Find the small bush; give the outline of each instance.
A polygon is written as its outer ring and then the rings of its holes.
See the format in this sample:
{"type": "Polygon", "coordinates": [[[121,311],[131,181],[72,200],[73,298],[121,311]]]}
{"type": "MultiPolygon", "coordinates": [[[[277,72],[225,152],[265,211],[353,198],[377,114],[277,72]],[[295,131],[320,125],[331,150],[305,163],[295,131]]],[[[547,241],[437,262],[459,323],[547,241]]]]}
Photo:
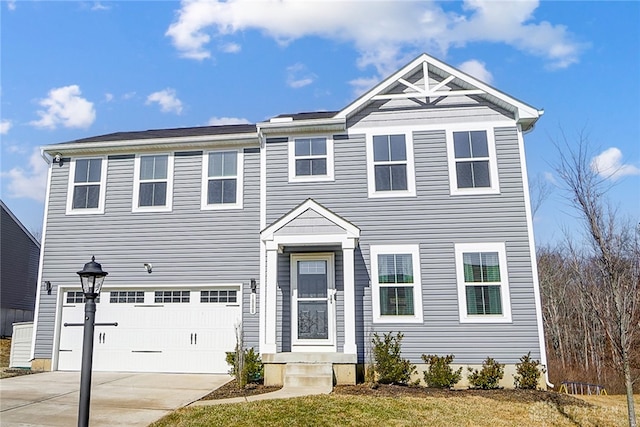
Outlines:
{"type": "Polygon", "coordinates": [[[384,384],[408,384],[410,380],[411,375],[416,369],[415,365],[411,364],[409,360],[401,358],[401,342],[403,338],[403,334],[397,333],[395,337],[391,333],[383,334],[382,340],[377,333],[374,333],[372,342],[373,346],[372,350],[373,354],[375,375],[377,375],[377,382],[384,384]]]}
{"type": "Polygon", "coordinates": [[[229,374],[235,377],[239,387],[243,388],[247,383],[258,383],[263,379],[264,369],[259,354],[255,352],[253,348],[244,350],[242,359],[241,368],[236,358],[237,352],[226,352],[226,361],[230,366],[229,374]]]}
{"type": "Polygon", "coordinates": [[[516,364],[517,375],[514,375],[514,382],[515,388],[524,389],[537,389],[540,376],[545,372],[544,368],[540,366],[541,364],[539,360],[531,360],[530,352],[520,358],[520,363],[516,364]]]}
{"type": "Polygon", "coordinates": [[[483,362],[481,371],[468,368],[469,373],[468,378],[471,388],[482,389],[495,389],[499,388],[499,381],[504,377],[504,365],[489,357],[483,362]]]}
{"type": "Polygon", "coordinates": [[[455,371],[454,372],[450,365],[454,358],[453,354],[441,357],[436,355],[427,355],[423,354],[421,357],[425,363],[429,364],[429,368],[424,373],[424,380],[428,387],[445,388],[450,388],[458,382],[461,378],[462,367],[455,371]]]}

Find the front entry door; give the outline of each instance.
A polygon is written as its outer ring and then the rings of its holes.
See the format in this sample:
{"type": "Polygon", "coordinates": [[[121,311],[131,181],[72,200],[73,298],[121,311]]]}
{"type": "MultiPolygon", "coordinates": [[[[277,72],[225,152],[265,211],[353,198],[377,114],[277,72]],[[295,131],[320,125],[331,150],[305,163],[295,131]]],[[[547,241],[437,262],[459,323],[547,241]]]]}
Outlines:
{"type": "Polygon", "coordinates": [[[291,260],[292,308],[292,351],[324,351],[331,352],[335,351],[335,313],[336,299],[334,265],[334,253],[329,253],[315,254],[292,254],[291,260]]]}

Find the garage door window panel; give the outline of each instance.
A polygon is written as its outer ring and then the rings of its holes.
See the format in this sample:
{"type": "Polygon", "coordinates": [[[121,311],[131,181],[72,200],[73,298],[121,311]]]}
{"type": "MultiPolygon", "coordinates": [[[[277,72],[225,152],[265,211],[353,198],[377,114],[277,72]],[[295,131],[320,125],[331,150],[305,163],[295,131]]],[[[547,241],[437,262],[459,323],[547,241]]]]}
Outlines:
{"type": "Polygon", "coordinates": [[[237,290],[208,290],[206,291],[201,291],[201,296],[200,303],[237,303],[237,290]]]}
{"type": "Polygon", "coordinates": [[[190,291],[155,291],[154,300],[155,303],[190,303],[190,291]]]}

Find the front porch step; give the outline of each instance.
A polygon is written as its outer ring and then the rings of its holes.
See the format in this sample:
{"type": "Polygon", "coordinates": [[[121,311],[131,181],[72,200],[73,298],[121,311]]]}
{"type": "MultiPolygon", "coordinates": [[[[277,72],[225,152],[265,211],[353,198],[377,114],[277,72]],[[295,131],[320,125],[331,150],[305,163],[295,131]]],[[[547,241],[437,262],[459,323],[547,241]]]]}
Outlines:
{"type": "Polygon", "coordinates": [[[284,378],[284,387],[319,387],[331,390],[333,386],[333,368],[331,363],[287,363],[285,367],[284,378]]]}

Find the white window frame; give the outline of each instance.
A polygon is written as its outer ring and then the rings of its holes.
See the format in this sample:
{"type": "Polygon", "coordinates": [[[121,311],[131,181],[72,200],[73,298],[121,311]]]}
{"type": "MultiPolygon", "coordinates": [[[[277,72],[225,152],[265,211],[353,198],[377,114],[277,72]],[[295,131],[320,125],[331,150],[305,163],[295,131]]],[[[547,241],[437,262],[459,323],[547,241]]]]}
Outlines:
{"type": "Polygon", "coordinates": [[[202,161],[201,197],[201,210],[216,210],[239,209],[243,209],[243,188],[244,164],[243,149],[221,149],[219,150],[211,150],[203,152],[202,161]],[[208,183],[210,179],[208,175],[209,157],[209,153],[215,153],[218,152],[236,152],[237,161],[236,170],[236,203],[228,203],[208,204],[208,183]]]}
{"type": "Polygon", "coordinates": [[[368,198],[386,198],[409,197],[416,197],[415,171],[414,158],[413,137],[412,132],[394,129],[389,129],[381,128],[374,131],[367,132],[366,137],[367,176],[368,184],[368,198]],[[373,136],[384,136],[386,135],[405,135],[406,150],[407,190],[376,191],[375,182],[375,169],[373,145],[373,136]]]}
{"type": "MultiPolygon", "coordinates": [[[[83,157],[73,158],[70,163],[68,185],[66,212],[67,215],[104,214],[106,195],[106,185],[108,161],[106,156],[92,156],[90,157],[83,157]],[[75,177],[76,163],[77,160],[92,160],[95,159],[101,159],[101,175],[99,184],[100,188],[99,200],[97,208],[73,208],[73,197],[76,184],[74,181],[75,177]]],[[[78,184],[83,187],[83,182],[78,184]]]]}
{"type": "Polygon", "coordinates": [[[495,132],[493,127],[480,126],[469,124],[469,125],[449,127],[446,131],[446,136],[450,191],[450,195],[468,195],[499,194],[500,192],[499,179],[495,140],[495,132]],[[455,157],[454,140],[453,136],[454,132],[471,132],[474,131],[486,131],[489,157],[482,157],[460,160],[464,162],[473,161],[473,159],[489,161],[489,171],[490,187],[463,188],[458,188],[457,180],[456,165],[457,161],[455,157]]]}
{"type": "Polygon", "coordinates": [[[174,153],[170,152],[171,153],[162,152],[164,153],[152,153],[136,154],[134,169],[132,212],[168,212],[172,211],[173,188],[174,172],[174,153]],[[164,206],[139,206],[140,176],[140,169],[141,157],[154,156],[161,156],[166,154],[167,158],[167,187],[166,202],[164,206]]]}
{"type": "Polygon", "coordinates": [[[318,135],[294,137],[290,137],[288,143],[288,162],[289,182],[305,182],[328,181],[334,181],[334,142],[332,137],[324,135],[318,135]],[[323,138],[326,142],[326,155],[322,156],[306,156],[303,158],[315,158],[326,157],[326,175],[310,175],[296,176],[296,165],[295,144],[296,139],[312,139],[314,138],[323,138]]]}
{"type": "Polygon", "coordinates": [[[370,245],[370,252],[371,277],[372,289],[373,323],[423,323],[423,306],[421,276],[420,261],[420,251],[418,243],[408,245],[370,245]],[[413,275],[414,279],[413,287],[414,315],[386,315],[382,316],[380,313],[380,288],[388,286],[408,286],[411,284],[386,284],[380,285],[378,271],[378,255],[390,255],[393,254],[412,254],[413,275]]]}
{"type": "Polygon", "coordinates": [[[505,243],[460,243],[455,245],[455,254],[456,272],[458,293],[459,315],[460,323],[511,323],[512,319],[510,299],[510,290],[508,276],[508,269],[505,243]],[[464,273],[463,253],[477,253],[479,252],[497,252],[500,265],[500,282],[478,282],[477,286],[486,285],[499,285],[501,289],[500,293],[501,297],[502,315],[467,315],[466,285],[464,273]]]}

